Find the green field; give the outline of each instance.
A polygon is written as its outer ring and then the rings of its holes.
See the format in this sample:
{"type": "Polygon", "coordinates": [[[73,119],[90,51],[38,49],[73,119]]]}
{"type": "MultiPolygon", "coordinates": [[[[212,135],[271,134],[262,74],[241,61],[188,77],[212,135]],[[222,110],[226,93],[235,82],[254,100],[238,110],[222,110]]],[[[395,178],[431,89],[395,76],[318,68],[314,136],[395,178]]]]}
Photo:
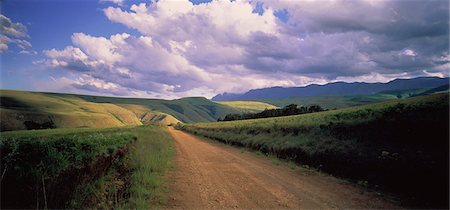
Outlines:
{"type": "Polygon", "coordinates": [[[173,147],[171,139],[164,127],[154,126],[147,127],[94,129],[81,128],[75,129],[59,129],[28,131],[14,131],[1,133],[0,141],[2,178],[1,183],[1,208],[102,208],[106,209],[115,208],[148,208],[165,200],[161,187],[164,180],[162,176],[168,168],[173,152],[173,147]]]}
{"type": "MultiPolygon", "coordinates": [[[[276,105],[276,106],[283,107],[290,104],[295,104],[305,106],[315,105],[319,105],[324,108],[329,109],[338,109],[369,104],[399,99],[409,98],[423,94],[429,94],[442,90],[440,89],[414,89],[412,90],[405,90],[389,91],[381,92],[376,94],[362,95],[324,95],[314,96],[296,97],[292,97],[281,99],[265,99],[261,101],[276,105]]],[[[448,87],[446,88],[447,92],[448,92],[448,87]]]]}
{"type": "Polygon", "coordinates": [[[1,130],[19,130],[34,129],[57,128],[78,128],[82,127],[99,128],[140,125],[145,124],[165,124],[176,123],[180,121],[188,123],[195,122],[211,122],[230,113],[238,113],[244,111],[232,107],[216,103],[200,97],[185,98],[173,100],[120,98],[52,93],[45,93],[21,91],[0,90],[0,97],[1,130]]]}
{"type": "Polygon", "coordinates": [[[55,128],[100,128],[143,125],[151,124],[160,125],[175,124],[179,122],[187,123],[206,122],[214,122],[228,114],[232,113],[257,112],[293,104],[308,106],[316,104],[327,109],[342,108],[409,97],[426,93],[434,90],[421,89],[417,90],[390,91],[371,95],[345,95],[298,97],[272,100],[268,99],[264,102],[252,101],[232,101],[216,103],[205,98],[199,97],[184,98],[173,100],[126,98],[108,97],[83,95],[6,90],[0,90],[0,99],[1,131],[55,128]]]}
{"type": "Polygon", "coordinates": [[[250,112],[258,112],[263,111],[266,109],[274,109],[278,108],[278,107],[271,104],[262,102],[254,101],[223,101],[219,102],[216,102],[228,106],[250,112]]]}
{"type": "Polygon", "coordinates": [[[448,205],[448,181],[449,97],[448,93],[443,93],[405,99],[401,99],[380,103],[337,110],[293,116],[249,120],[209,123],[186,124],[181,126],[182,129],[191,133],[230,144],[245,147],[305,165],[313,166],[320,170],[342,177],[347,178],[371,187],[399,195],[404,202],[415,207],[444,207],[448,205]]]}

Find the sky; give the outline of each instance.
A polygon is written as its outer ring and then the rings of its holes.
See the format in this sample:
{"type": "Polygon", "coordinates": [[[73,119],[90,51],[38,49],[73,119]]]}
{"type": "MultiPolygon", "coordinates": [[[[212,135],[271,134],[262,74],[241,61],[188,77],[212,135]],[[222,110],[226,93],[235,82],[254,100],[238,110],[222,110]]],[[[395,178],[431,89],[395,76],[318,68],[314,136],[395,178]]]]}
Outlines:
{"type": "Polygon", "coordinates": [[[168,0],[153,1],[109,0],[0,0],[0,39],[1,89],[8,89],[85,94],[169,99],[192,96],[211,97],[222,92],[237,93],[259,88],[277,86],[300,86],[340,81],[353,82],[385,82],[398,78],[410,78],[422,76],[448,77],[450,66],[449,43],[449,1],[445,0],[296,0],[252,0],[248,1],[168,0]]]}

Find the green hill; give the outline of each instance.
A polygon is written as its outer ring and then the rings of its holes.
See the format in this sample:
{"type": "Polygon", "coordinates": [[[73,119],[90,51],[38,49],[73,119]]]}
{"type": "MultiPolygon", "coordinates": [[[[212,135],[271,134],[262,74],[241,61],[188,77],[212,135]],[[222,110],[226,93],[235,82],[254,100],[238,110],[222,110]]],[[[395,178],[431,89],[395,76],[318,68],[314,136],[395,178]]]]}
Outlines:
{"type": "Polygon", "coordinates": [[[256,150],[305,165],[313,166],[321,170],[338,176],[345,177],[372,188],[390,192],[399,195],[405,204],[418,208],[448,208],[449,120],[449,93],[441,93],[404,99],[398,99],[385,102],[336,110],[292,116],[210,123],[187,124],[180,127],[185,131],[223,142],[256,150]]]}
{"type": "Polygon", "coordinates": [[[256,101],[219,101],[221,102],[216,102],[218,103],[233,107],[239,109],[244,110],[250,112],[256,112],[263,111],[266,109],[274,109],[278,108],[278,107],[268,103],[256,101]]]}
{"type": "Polygon", "coordinates": [[[448,92],[448,86],[442,86],[438,88],[432,88],[401,90],[396,90],[384,91],[376,94],[358,95],[323,95],[315,96],[293,97],[286,98],[280,99],[265,99],[259,100],[276,106],[283,107],[290,104],[296,104],[306,106],[315,105],[319,105],[324,108],[329,109],[337,109],[350,107],[363,105],[387,101],[398,99],[414,97],[423,95],[427,95],[442,92],[448,92]]]}
{"type": "Polygon", "coordinates": [[[172,100],[121,98],[94,96],[53,93],[47,93],[5,90],[0,90],[0,100],[1,130],[13,130],[57,128],[96,127],[96,128],[139,125],[146,124],[164,124],[175,123],[179,121],[188,123],[197,122],[210,122],[215,121],[229,113],[241,112],[241,110],[213,102],[205,98],[197,97],[172,100]]]}

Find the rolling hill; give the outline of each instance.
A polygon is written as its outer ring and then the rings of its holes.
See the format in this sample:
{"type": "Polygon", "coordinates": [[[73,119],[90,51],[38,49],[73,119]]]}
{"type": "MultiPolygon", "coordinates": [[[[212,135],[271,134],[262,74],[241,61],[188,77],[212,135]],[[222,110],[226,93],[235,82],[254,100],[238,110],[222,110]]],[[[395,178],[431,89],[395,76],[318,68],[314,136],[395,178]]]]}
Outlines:
{"type": "Polygon", "coordinates": [[[130,98],[121,98],[81,95],[54,93],[47,93],[20,91],[6,90],[0,90],[0,97],[1,130],[13,130],[57,128],[93,127],[100,128],[105,127],[128,126],[147,124],[162,124],[175,123],[179,121],[188,123],[197,122],[208,122],[215,121],[229,113],[235,113],[242,112],[242,110],[213,102],[205,98],[199,97],[185,98],[174,100],[144,99],[130,98]]]}
{"type": "Polygon", "coordinates": [[[218,103],[233,107],[239,109],[250,112],[257,112],[262,111],[266,109],[274,109],[278,108],[278,107],[271,104],[257,101],[221,101],[223,102],[218,102],[218,103]]]}
{"type": "Polygon", "coordinates": [[[358,95],[374,94],[386,91],[391,91],[433,88],[444,85],[449,84],[449,78],[425,77],[418,77],[420,78],[406,79],[396,79],[387,83],[375,83],[355,82],[351,83],[341,82],[330,83],[323,85],[314,84],[303,87],[276,87],[257,89],[251,90],[243,94],[227,93],[219,94],[212,98],[213,101],[225,101],[248,100],[280,99],[291,97],[307,97],[325,95],[358,95]]]}
{"type": "Polygon", "coordinates": [[[432,94],[436,93],[447,92],[449,91],[448,85],[440,86],[439,87],[430,89],[426,88],[422,89],[398,90],[384,91],[376,94],[360,95],[321,95],[315,96],[295,97],[291,97],[280,99],[262,99],[260,100],[281,107],[291,104],[296,104],[306,106],[314,105],[315,104],[327,109],[337,109],[374,103],[398,99],[408,98],[413,97],[432,94]]]}

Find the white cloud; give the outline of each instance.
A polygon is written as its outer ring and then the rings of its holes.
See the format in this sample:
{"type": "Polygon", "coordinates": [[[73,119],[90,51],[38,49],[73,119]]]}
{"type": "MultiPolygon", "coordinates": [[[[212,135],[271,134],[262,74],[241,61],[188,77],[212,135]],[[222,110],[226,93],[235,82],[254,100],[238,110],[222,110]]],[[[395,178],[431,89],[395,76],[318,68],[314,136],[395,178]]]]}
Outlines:
{"type": "Polygon", "coordinates": [[[342,76],[343,77],[338,77],[333,81],[335,82],[339,81],[352,82],[359,82],[361,81],[368,82],[372,83],[379,82],[385,83],[393,80],[399,78],[410,78],[413,76],[406,74],[408,73],[385,74],[375,73],[372,73],[368,74],[355,77],[354,76],[350,77],[342,76]]]}
{"type": "Polygon", "coordinates": [[[83,49],[86,53],[92,59],[109,64],[113,64],[121,59],[121,55],[117,53],[120,47],[125,43],[124,40],[130,36],[127,34],[119,34],[111,36],[109,39],[102,37],[94,37],[81,33],[76,33],[72,35],[72,42],[77,46],[83,49]]]}
{"type": "Polygon", "coordinates": [[[18,53],[20,54],[31,55],[37,55],[37,52],[33,50],[31,51],[26,50],[22,50],[18,53]]]}
{"type": "Polygon", "coordinates": [[[405,49],[402,53],[404,55],[413,57],[417,56],[417,53],[413,50],[409,49],[405,49]]]}
{"type": "Polygon", "coordinates": [[[27,30],[26,26],[21,23],[17,22],[13,22],[7,17],[1,14],[0,15],[0,32],[6,35],[9,35],[15,37],[27,37],[27,30]]]}
{"type": "Polygon", "coordinates": [[[118,6],[123,6],[125,0],[100,0],[101,3],[109,2],[115,4],[120,5],[118,6]]]}
{"type": "Polygon", "coordinates": [[[7,50],[8,49],[8,45],[7,44],[12,41],[11,40],[11,39],[6,36],[5,36],[1,34],[0,35],[0,53],[1,53],[7,50]]]}
{"type": "Polygon", "coordinates": [[[443,78],[447,76],[448,78],[448,73],[446,76],[445,73],[441,72],[430,72],[426,70],[423,70],[423,73],[428,76],[437,77],[443,78]]]}
{"type": "Polygon", "coordinates": [[[111,21],[121,23],[131,28],[137,29],[143,34],[158,37],[167,35],[166,40],[173,40],[177,41],[184,40],[194,34],[204,36],[213,33],[212,35],[236,35],[245,36],[253,32],[276,33],[276,17],[274,17],[270,9],[261,16],[252,12],[254,8],[250,3],[243,1],[215,1],[206,4],[194,5],[188,0],[173,1],[165,0],[147,6],[145,3],[131,6],[130,11],[124,11],[119,8],[109,7],[103,11],[111,21]]]}
{"type": "Polygon", "coordinates": [[[33,47],[32,46],[30,42],[26,40],[16,39],[12,41],[14,43],[20,48],[23,50],[29,48],[33,47]]]}
{"type": "MultiPolygon", "coordinates": [[[[47,58],[40,62],[60,70],[69,72],[77,77],[71,79],[71,87],[102,93],[109,93],[117,95],[130,93],[142,96],[155,96],[169,98],[196,95],[210,96],[222,92],[242,92],[249,89],[273,86],[297,86],[315,83],[322,84],[331,81],[387,81],[399,77],[410,77],[414,75],[429,75],[429,72],[439,73],[450,61],[439,59],[443,51],[448,50],[448,45],[442,45],[448,38],[443,39],[438,28],[430,28],[426,36],[417,32],[428,28],[421,23],[429,18],[428,14],[415,4],[405,11],[394,1],[385,2],[368,0],[364,1],[268,1],[264,3],[264,11],[261,15],[253,12],[256,2],[238,1],[217,1],[196,5],[186,0],[178,1],[162,0],[148,4],[132,5],[129,10],[117,7],[104,8],[104,15],[113,22],[120,23],[139,32],[138,36],[123,33],[105,37],[97,37],[82,33],[72,34],[72,45],[60,50],[55,49],[44,51],[47,58]],[[289,20],[285,23],[275,16],[274,11],[286,9],[289,20]],[[403,18],[409,17],[410,23],[403,18]],[[411,17],[415,13],[418,17],[411,17]]],[[[436,14],[441,15],[440,9],[436,14]]]]}
{"type": "Polygon", "coordinates": [[[27,30],[26,26],[21,23],[17,22],[13,22],[7,17],[1,14],[0,15],[0,53],[1,53],[9,49],[8,43],[14,43],[21,51],[18,53],[23,54],[33,55],[35,54],[33,50],[27,50],[32,48],[32,44],[24,38],[29,38],[29,35],[27,34],[27,30]],[[24,53],[29,52],[31,53],[24,53]]]}

